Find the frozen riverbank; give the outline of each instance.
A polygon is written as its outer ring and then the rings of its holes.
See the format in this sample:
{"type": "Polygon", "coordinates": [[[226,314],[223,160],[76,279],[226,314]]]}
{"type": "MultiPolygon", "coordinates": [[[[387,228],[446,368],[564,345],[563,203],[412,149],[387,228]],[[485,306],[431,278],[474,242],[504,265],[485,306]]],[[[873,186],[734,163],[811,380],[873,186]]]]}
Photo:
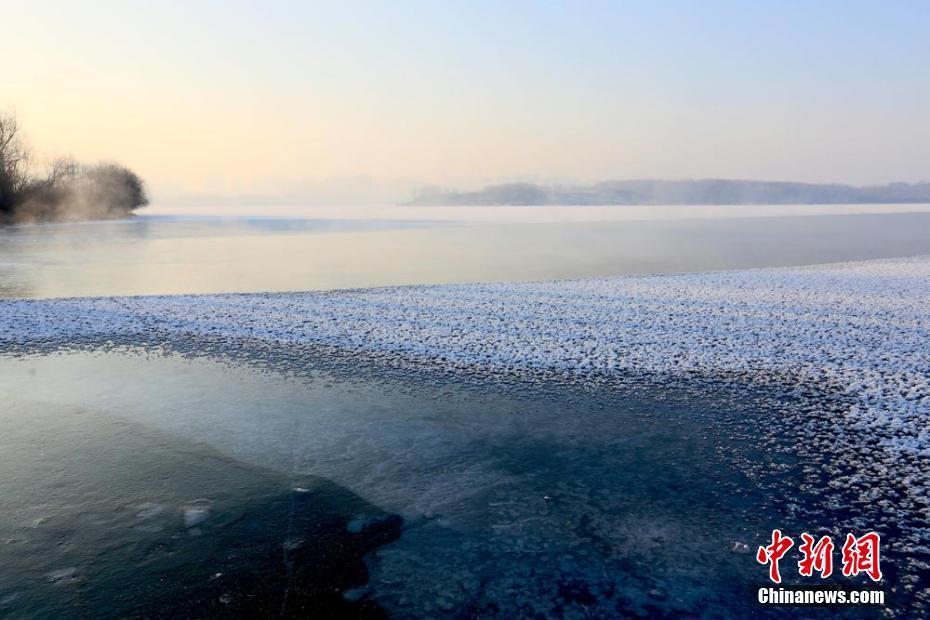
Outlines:
{"type": "Polygon", "coordinates": [[[202,337],[255,340],[292,345],[319,345],[391,355],[446,368],[479,368],[488,372],[533,369],[578,375],[639,373],[717,375],[736,374],[762,380],[775,376],[795,383],[828,385],[855,399],[850,415],[872,431],[881,433],[894,449],[926,455],[930,440],[923,428],[930,406],[930,346],[930,257],[797,268],[536,283],[405,287],[317,293],[219,295],[75,299],[0,302],[0,344],[5,350],[98,337],[114,340],[136,335],[148,343],[171,337],[202,337]]]}
{"type": "Polygon", "coordinates": [[[784,411],[783,428],[760,429],[760,435],[798,433],[797,449],[811,465],[804,488],[848,519],[846,523],[824,522],[822,513],[808,520],[813,525],[878,529],[886,535],[891,551],[909,556],[909,570],[900,565],[898,585],[921,601],[927,596],[925,551],[927,547],[928,435],[930,348],[930,258],[913,258],[799,268],[537,283],[392,288],[322,293],[264,294],[11,301],[0,303],[0,349],[12,353],[78,345],[122,344],[260,356],[299,357],[305,347],[323,347],[352,359],[372,356],[399,364],[494,377],[528,376],[565,378],[574,382],[648,376],[667,381],[699,379],[726,380],[788,389],[797,400],[784,411]]]}

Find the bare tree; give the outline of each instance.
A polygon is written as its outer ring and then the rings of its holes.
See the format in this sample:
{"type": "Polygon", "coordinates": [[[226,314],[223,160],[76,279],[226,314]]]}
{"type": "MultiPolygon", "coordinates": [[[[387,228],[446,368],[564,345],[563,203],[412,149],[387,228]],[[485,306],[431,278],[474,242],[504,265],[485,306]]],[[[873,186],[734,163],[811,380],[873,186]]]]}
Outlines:
{"type": "Polygon", "coordinates": [[[28,171],[30,158],[30,153],[21,137],[17,120],[12,114],[0,112],[0,213],[10,213],[13,209],[15,197],[28,185],[29,181],[28,171]]]}
{"type": "Polygon", "coordinates": [[[59,157],[50,162],[47,167],[46,176],[44,183],[48,186],[53,186],[66,180],[73,179],[78,176],[81,169],[80,164],[72,157],[59,157]]]}

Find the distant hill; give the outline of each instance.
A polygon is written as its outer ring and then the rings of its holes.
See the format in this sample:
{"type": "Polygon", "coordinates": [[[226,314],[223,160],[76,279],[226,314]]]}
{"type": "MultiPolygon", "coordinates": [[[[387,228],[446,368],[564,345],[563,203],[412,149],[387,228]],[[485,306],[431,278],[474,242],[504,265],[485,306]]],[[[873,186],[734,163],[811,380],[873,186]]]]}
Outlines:
{"type": "Polygon", "coordinates": [[[610,181],[584,186],[547,186],[525,183],[491,185],[477,191],[465,192],[434,190],[422,191],[408,205],[622,205],[777,204],[859,204],[892,203],[930,203],[930,183],[892,183],[884,185],[859,187],[839,184],[820,184],[714,179],[694,180],[644,180],[610,181]]]}

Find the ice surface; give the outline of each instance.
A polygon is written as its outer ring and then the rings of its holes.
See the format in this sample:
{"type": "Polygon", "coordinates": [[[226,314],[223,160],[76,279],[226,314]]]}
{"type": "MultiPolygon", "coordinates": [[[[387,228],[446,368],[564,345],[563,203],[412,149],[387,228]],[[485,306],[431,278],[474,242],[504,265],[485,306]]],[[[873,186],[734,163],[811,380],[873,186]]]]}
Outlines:
{"type": "Polygon", "coordinates": [[[787,390],[811,405],[785,414],[787,426],[805,418],[818,419],[817,432],[797,449],[823,452],[822,467],[810,472],[809,489],[822,495],[835,492],[861,527],[879,527],[861,511],[872,505],[898,517],[895,545],[918,554],[929,544],[930,451],[930,257],[911,258],[795,268],[549,282],[386,288],[336,292],[42,300],[0,302],[0,351],[13,353],[92,340],[168,346],[181,340],[264,343],[278,348],[318,346],[451,371],[507,377],[522,373],[585,382],[651,375],[665,381],[685,379],[736,381],[787,390]]]}
{"type": "Polygon", "coordinates": [[[927,496],[928,483],[911,464],[930,455],[930,432],[926,423],[930,400],[930,258],[920,257],[797,268],[529,283],[386,288],[324,293],[260,294],[5,301],[0,304],[0,348],[9,350],[38,343],[67,343],[70,338],[138,336],[137,340],[156,342],[173,336],[254,339],[284,344],[324,345],[389,355],[451,368],[478,368],[489,373],[538,370],[582,376],[639,373],[667,375],[738,376],[766,383],[776,381],[843,395],[852,401],[846,412],[851,429],[872,434],[894,459],[898,477],[908,478],[921,496],[927,496]]]}
{"type": "Polygon", "coordinates": [[[76,578],[77,570],[74,566],[50,571],[45,575],[49,582],[56,583],[63,583],[71,581],[76,578]]]}
{"type": "Polygon", "coordinates": [[[211,500],[196,500],[186,504],[181,507],[181,511],[185,527],[190,528],[194,528],[204,523],[209,519],[212,506],[211,500]]]}
{"type": "Polygon", "coordinates": [[[478,368],[491,373],[524,369],[562,372],[580,376],[647,372],[665,375],[736,375],[770,383],[773,378],[801,386],[818,386],[853,399],[847,413],[855,428],[872,433],[893,453],[925,457],[930,455],[930,433],[925,422],[930,402],[930,257],[797,268],[529,283],[386,288],[324,293],[262,294],[6,301],[0,303],[0,347],[5,349],[93,336],[109,338],[131,335],[153,342],[177,335],[256,339],[278,343],[324,345],[391,355],[450,368],[478,368]]]}

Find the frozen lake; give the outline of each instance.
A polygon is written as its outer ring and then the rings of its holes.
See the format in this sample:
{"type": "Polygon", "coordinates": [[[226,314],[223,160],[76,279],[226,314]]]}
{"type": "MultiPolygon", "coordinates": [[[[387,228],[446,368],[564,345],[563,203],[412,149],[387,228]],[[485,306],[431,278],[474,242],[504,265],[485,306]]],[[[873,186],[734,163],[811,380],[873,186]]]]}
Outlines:
{"type": "Polygon", "coordinates": [[[279,374],[246,365],[129,350],[0,359],[0,389],[9,396],[0,419],[0,487],[6,506],[0,524],[0,610],[18,617],[151,615],[157,610],[196,616],[237,612],[297,616],[306,609],[351,615],[368,613],[355,607],[339,611],[340,598],[313,597],[317,591],[338,587],[399,617],[623,616],[710,613],[716,617],[742,618],[754,608],[750,590],[763,576],[750,553],[733,547],[764,538],[772,527],[791,527],[805,498],[789,495],[801,478],[792,456],[768,433],[758,434],[757,426],[772,426],[780,405],[745,394],[707,394],[677,386],[656,395],[638,389],[588,391],[571,387],[468,385],[419,374],[405,378],[313,370],[279,374]],[[352,577],[329,582],[314,572],[322,558],[352,577]],[[401,515],[405,522],[399,539],[377,520],[384,513],[401,515]],[[290,565],[302,579],[288,580],[280,551],[291,544],[290,565]],[[383,543],[367,560],[367,582],[358,556],[383,543]]]}
{"type": "Polygon", "coordinates": [[[808,207],[666,207],[368,208],[269,210],[276,217],[217,217],[212,210],[193,211],[202,215],[181,215],[167,210],[122,221],[0,228],[0,297],[43,297],[314,290],[395,285],[490,281],[516,281],[795,265],[930,253],[930,205],[808,207]]]}
{"type": "MultiPolygon", "coordinates": [[[[166,212],[125,221],[12,228],[0,231],[0,392],[0,496],[0,616],[25,617],[225,616],[448,617],[742,617],[767,613],[754,602],[766,575],[752,553],[772,530],[832,532],[874,527],[883,533],[888,613],[921,615],[930,603],[927,567],[927,417],[928,258],[792,269],[506,284],[526,280],[765,267],[930,254],[930,214],[916,208],[806,213],[772,207],[753,214],[701,207],[682,220],[675,212],[527,209],[475,211],[401,210],[381,218],[283,213],[271,218],[180,217],[166,212]],[[444,284],[313,294],[202,295],[210,293],[336,289],[395,284],[444,284]]],[[[876,609],[811,610],[810,615],[874,617],[876,609]]],[[[871,585],[834,576],[835,586],[871,585]]]]}

